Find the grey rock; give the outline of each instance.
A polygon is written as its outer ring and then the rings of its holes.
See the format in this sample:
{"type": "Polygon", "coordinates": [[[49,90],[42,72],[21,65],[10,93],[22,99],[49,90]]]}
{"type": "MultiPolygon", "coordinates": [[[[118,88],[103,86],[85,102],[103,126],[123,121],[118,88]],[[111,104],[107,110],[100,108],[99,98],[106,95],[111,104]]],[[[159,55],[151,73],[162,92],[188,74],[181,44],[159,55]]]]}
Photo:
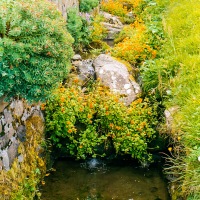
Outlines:
{"type": "Polygon", "coordinates": [[[27,120],[26,119],[30,116],[30,112],[26,109],[24,111],[21,119],[23,122],[27,120]]]}
{"type": "Polygon", "coordinates": [[[91,59],[87,59],[85,60],[79,61],[75,61],[74,60],[73,65],[76,67],[79,79],[82,81],[86,81],[90,79],[93,79],[94,77],[94,73],[95,75],[94,69],[92,65],[93,64],[93,60],[91,59]]]}
{"type": "Polygon", "coordinates": [[[102,26],[104,26],[107,30],[107,35],[105,39],[112,40],[113,40],[118,33],[122,30],[123,26],[123,25],[119,18],[108,13],[104,12],[100,12],[101,15],[105,18],[105,22],[102,22],[102,26]]]}
{"type": "Polygon", "coordinates": [[[10,124],[11,123],[13,122],[13,118],[10,110],[6,109],[4,109],[4,115],[6,123],[10,124]]]}
{"type": "Polygon", "coordinates": [[[94,60],[93,65],[94,66],[97,78],[100,78],[102,82],[105,86],[107,86],[113,91],[125,96],[122,100],[123,100],[126,105],[130,105],[130,103],[134,101],[137,97],[137,94],[141,92],[140,86],[135,82],[129,79],[130,76],[128,71],[125,65],[116,60],[110,56],[109,55],[101,54],[94,60]]]}
{"type": "Polygon", "coordinates": [[[92,65],[93,64],[93,60],[91,59],[86,59],[88,60],[84,60],[83,63],[82,67],[79,68],[79,75],[80,79],[85,80],[92,78],[94,78],[94,69],[92,65]]]}
{"type": "Polygon", "coordinates": [[[8,155],[7,150],[0,150],[0,157],[2,157],[3,166],[3,170],[4,169],[8,171],[10,168],[9,159],[8,155]]]}
{"type": "Polygon", "coordinates": [[[0,119],[2,125],[5,125],[6,121],[5,122],[5,118],[3,114],[0,119]]]}
{"type": "Polygon", "coordinates": [[[0,172],[3,168],[3,163],[1,158],[0,161],[0,172]]]}
{"type": "Polygon", "coordinates": [[[25,126],[21,125],[20,125],[17,130],[16,133],[17,131],[17,136],[21,142],[27,141],[26,140],[26,130],[25,126]]]}
{"type": "Polygon", "coordinates": [[[122,28],[123,27],[118,27],[114,25],[107,23],[103,22],[102,24],[107,30],[107,35],[105,39],[112,40],[114,39],[117,34],[119,34],[122,28]]]}
{"type": "Polygon", "coordinates": [[[12,143],[11,144],[8,148],[7,153],[8,153],[9,161],[10,166],[11,165],[16,157],[17,157],[18,151],[19,142],[18,141],[14,136],[13,138],[11,138],[12,143]]]}
{"type": "Polygon", "coordinates": [[[18,157],[18,162],[23,162],[24,158],[24,157],[21,153],[18,157]]]}
{"type": "Polygon", "coordinates": [[[173,120],[173,114],[174,114],[178,111],[179,107],[180,106],[174,106],[170,108],[165,110],[164,113],[166,121],[166,127],[168,132],[171,132],[173,120]]]}
{"type": "Polygon", "coordinates": [[[20,100],[15,100],[11,103],[10,107],[14,109],[13,114],[17,116],[17,117],[21,117],[23,113],[24,107],[23,102],[20,100]]]}
{"type": "Polygon", "coordinates": [[[81,55],[77,54],[75,54],[72,59],[73,61],[82,60],[82,59],[81,55]]]}
{"type": "Polygon", "coordinates": [[[7,124],[4,126],[4,130],[6,137],[10,139],[15,133],[15,131],[12,125],[13,124],[7,124]]]}
{"type": "Polygon", "coordinates": [[[72,65],[76,67],[77,68],[78,68],[82,67],[83,63],[83,62],[79,60],[74,60],[76,61],[72,61],[72,65]]]}
{"type": "Polygon", "coordinates": [[[123,25],[119,18],[120,17],[114,16],[106,12],[100,12],[100,16],[101,15],[106,19],[106,23],[107,22],[110,24],[112,24],[123,27],[123,25]]]}

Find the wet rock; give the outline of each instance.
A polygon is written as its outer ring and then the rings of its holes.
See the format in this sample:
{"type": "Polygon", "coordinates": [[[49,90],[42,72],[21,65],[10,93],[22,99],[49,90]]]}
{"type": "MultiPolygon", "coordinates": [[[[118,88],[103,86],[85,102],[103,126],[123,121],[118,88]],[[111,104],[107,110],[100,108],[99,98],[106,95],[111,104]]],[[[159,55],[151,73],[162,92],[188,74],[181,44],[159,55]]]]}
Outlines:
{"type": "Polygon", "coordinates": [[[125,65],[116,60],[110,56],[109,55],[101,54],[94,60],[93,65],[94,66],[97,78],[100,78],[102,82],[105,86],[107,86],[113,91],[125,96],[123,100],[127,106],[128,105],[136,99],[138,94],[141,92],[140,86],[136,82],[129,79],[130,76],[128,71],[125,65]]]}
{"type": "Polygon", "coordinates": [[[26,139],[26,130],[25,126],[21,125],[20,125],[17,130],[16,133],[17,131],[17,136],[21,142],[24,142],[26,139]]]}

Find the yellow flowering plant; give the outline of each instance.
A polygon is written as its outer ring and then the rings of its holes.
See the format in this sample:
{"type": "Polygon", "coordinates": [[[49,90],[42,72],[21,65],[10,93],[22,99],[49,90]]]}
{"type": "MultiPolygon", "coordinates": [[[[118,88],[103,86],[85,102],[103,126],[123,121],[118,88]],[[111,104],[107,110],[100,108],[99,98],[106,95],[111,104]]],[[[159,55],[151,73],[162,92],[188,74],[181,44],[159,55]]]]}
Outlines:
{"type": "Polygon", "coordinates": [[[156,135],[155,127],[157,123],[156,116],[156,109],[150,106],[148,100],[140,98],[132,103],[129,107],[126,107],[123,102],[120,101],[120,97],[118,94],[114,94],[106,88],[97,83],[92,88],[90,91],[84,92],[76,84],[69,88],[62,87],[56,90],[49,101],[47,103],[45,108],[47,136],[50,138],[54,146],[60,149],[62,153],[69,154],[79,159],[84,159],[88,157],[103,157],[109,154],[109,150],[114,149],[117,154],[128,154],[140,161],[146,160],[151,158],[151,156],[148,152],[148,144],[156,135]]]}

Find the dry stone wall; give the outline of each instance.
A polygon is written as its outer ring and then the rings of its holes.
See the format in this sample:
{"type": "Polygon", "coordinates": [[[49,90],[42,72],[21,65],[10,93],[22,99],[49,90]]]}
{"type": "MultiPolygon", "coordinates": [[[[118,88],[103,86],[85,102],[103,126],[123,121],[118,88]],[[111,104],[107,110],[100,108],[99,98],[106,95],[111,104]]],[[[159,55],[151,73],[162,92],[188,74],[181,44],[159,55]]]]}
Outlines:
{"type": "Polygon", "coordinates": [[[26,141],[26,121],[32,117],[33,116],[37,116],[42,119],[42,120],[44,124],[44,118],[39,105],[29,105],[24,102],[21,100],[13,100],[10,104],[3,102],[0,103],[1,107],[0,114],[0,170],[9,170],[15,158],[18,157],[18,161],[21,162],[23,157],[23,156],[18,154],[18,148],[20,144],[26,141]]]}

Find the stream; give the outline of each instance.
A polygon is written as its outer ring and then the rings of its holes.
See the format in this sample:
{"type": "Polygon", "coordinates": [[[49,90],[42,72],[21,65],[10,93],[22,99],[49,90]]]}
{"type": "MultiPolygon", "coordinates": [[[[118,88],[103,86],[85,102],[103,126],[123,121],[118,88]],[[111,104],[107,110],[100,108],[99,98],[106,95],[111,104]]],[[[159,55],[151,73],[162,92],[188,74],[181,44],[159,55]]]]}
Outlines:
{"type": "Polygon", "coordinates": [[[169,195],[167,189],[167,185],[162,175],[161,169],[156,166],[152,166],[149,168],[143,168],[133,162],[129,161],[120,160],[104,164],[104,161],[100,161],[96,159],[92,159],[86,162],[74,161],[69,159],[67,160],[65,159],[56,161],[54,167],[56,170],[55,172],[51,172],[51,175],[45,178],[46,184],[41,188],[42,196],[42,200],[170,200],[169,195]]]}

